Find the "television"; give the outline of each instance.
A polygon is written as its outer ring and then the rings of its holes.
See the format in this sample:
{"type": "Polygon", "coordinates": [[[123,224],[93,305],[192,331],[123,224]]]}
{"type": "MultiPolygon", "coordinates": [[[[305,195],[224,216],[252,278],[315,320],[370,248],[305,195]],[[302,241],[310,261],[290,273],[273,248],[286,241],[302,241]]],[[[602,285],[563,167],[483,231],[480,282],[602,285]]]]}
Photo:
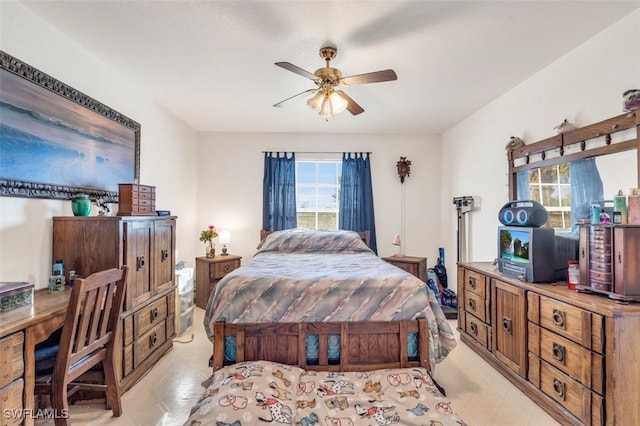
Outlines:
{"type": "Polygon", "coordinates": [[[498,253],[497,262],[499,270],[503,275],[529,282],[537,283],[566,281],[567,277],[568,261],[578,259],[578,238],[569,233],[565,234],[556,233],[554,229],[550,228],[506,226],[499,226],[498,231],[498,253]]]}

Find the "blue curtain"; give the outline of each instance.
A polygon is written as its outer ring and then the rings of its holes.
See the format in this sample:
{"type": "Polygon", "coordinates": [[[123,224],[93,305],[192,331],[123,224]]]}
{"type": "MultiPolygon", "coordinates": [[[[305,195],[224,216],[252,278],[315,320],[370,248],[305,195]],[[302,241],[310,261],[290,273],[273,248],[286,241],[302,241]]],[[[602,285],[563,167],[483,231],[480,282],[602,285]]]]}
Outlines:
{"type": "Polygon", "coordinates": [[[281,157],[279,152],[274,155],[269,152],[265,153],[264,164],[263,193],[263,229],[269,231],[274,231],[293,228],[297,227],[296,205],[295,166],[295,155],[293,152],[289,158],[285,152],[281,157]]]}
{"type": "Polygon", "coordinates": [[[577,232],[577,222],[581,219],[589,219],[590,215],[590,208],[592,204],[597,204],[604,208],[604,196],[603,183],[601,178],[594,157],[570,162],[571,203],[572,230],[577,232]]]}
{"type": "Polygon", "coordinates": [[[377,250],[372,186],[371,179],[371,170],[369,154],[357,154],[343,153],[342,162],[342,177],[340,191],[339,222],[339,229],[358,231],[370,230],[371,249],[377,254],[377,250]]]}
{"type": "Polygon", "coordinates": [[[516,182],[517,180],[517,189],[516,200],[530,200],[531,194],[530,196],[529,173],[531,172],[527,171],[521,171],[517,173],[516,182]]]}

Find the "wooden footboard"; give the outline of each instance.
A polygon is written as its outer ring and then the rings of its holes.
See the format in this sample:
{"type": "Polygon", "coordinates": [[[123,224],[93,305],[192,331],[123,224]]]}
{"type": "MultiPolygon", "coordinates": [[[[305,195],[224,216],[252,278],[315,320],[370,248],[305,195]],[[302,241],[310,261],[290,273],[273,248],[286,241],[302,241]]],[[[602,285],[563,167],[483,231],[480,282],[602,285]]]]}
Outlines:
{"type": "Polygon", "coordinates": [[[294,365],[308,370],[329,371],[363,371],[390,368],[423,367],[430,370],[429,353],[429,331],[426,319],[383,322],[330,322],[286,323],[260,323],[240,324],[218,323],[214,325],[213,371],[217,371],[225,365],[225,336],[235,336],[236,344],[236,362],[262,360],[278,362],[289,365],[294,365]],[[318,335],[319,359],[309,364],[306,353],[306,343],[307,335],[318,335]],[[328,359],[328,337],[335,334],[340,335],[340,359],[335,364],[328,359]],[[418,353],[414,360],[409,358],[407,347],[408,333],[417,333],[418,353]]]}

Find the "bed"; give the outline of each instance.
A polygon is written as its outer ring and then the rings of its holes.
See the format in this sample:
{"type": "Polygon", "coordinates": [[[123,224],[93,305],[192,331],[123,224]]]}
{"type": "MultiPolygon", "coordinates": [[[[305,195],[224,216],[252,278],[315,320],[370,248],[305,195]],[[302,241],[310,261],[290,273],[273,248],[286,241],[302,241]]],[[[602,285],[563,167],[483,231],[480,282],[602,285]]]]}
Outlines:
{"type": "Polygon", "coordinates": [[[418,365],[432,370],[456,345],[453,332],[432,291],[418,278],[378,258],[367,246],[358,233],[351,231],[318,231],[291,229],[271,233],[261,241],[253,258],[218,282],[206,308],[204,323],[209,339],[213,342],[213,368],[218,369],[235,362],[265,360],[321,370],[360,370],[418,365]],[[402,354],[394,349],[387,350],[389,343],[399,346],[402,354]]]}

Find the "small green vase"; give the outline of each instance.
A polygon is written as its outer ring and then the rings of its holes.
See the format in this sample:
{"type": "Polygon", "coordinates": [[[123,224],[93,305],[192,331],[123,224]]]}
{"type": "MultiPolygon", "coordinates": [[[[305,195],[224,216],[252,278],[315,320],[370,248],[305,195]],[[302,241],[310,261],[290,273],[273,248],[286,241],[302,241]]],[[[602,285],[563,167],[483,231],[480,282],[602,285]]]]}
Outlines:
{"type": "Polygon", "coordinates": [[[75,216],[89,216],[91,209],[91,201],[86,194],[77,194],[72,200],[72,211],[75,216]]]}

